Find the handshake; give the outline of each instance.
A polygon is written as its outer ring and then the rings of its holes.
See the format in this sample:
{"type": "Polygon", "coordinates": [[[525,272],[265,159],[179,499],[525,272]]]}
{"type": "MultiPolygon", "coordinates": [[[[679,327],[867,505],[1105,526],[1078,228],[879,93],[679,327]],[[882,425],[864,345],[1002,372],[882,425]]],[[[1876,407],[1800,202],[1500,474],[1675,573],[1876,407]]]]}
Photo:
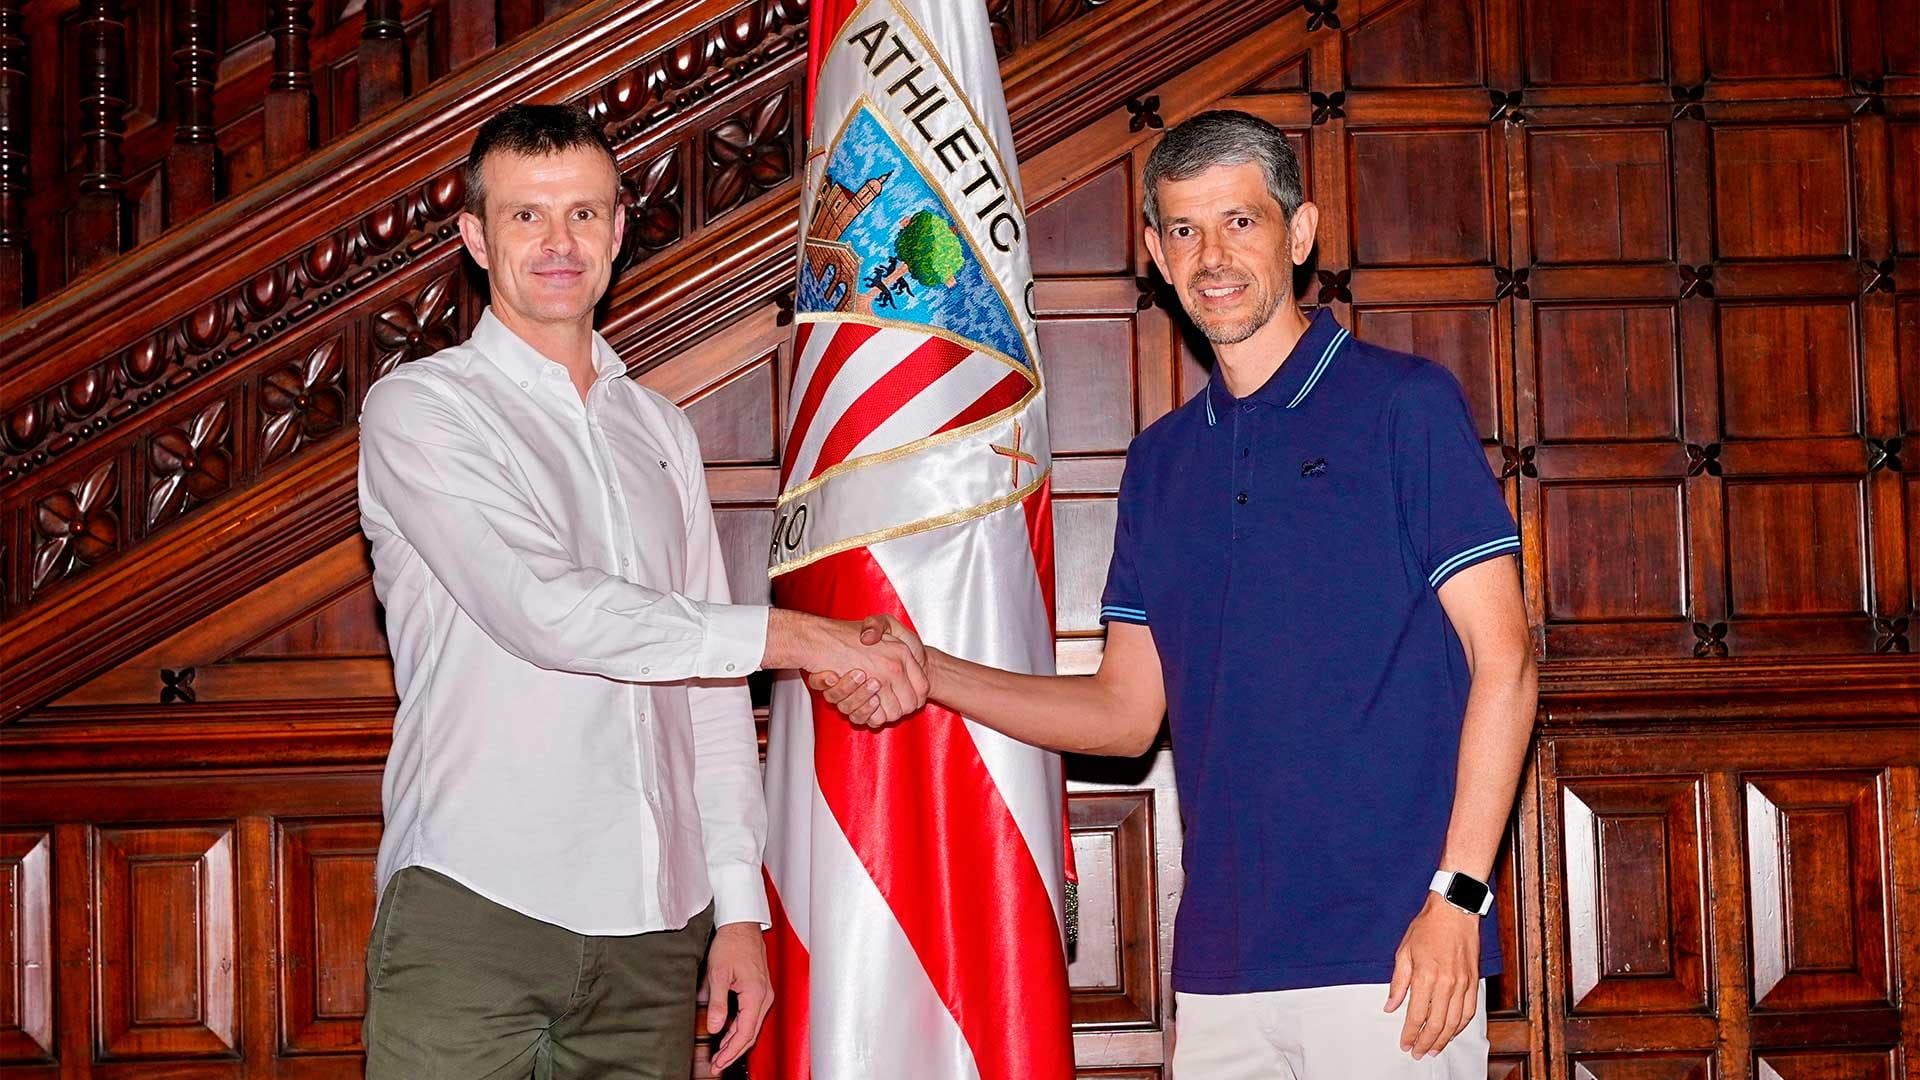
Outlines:
{"type": "Polygon", "coordinates": [[[873,615],[858,623],[821,620],[815,626],[821,632],[801,664],[811,688],[822,692],[826,701],[854,723],[874,729],[897,721],[922,708],[929,700],[931,658],[917,636],[891,615],[873,615]]]}

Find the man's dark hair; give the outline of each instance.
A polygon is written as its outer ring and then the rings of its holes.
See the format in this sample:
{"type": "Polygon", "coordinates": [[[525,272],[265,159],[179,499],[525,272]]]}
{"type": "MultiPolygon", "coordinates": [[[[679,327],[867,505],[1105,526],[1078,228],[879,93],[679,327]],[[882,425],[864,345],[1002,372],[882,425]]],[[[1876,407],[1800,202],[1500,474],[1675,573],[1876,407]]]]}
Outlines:
{"type": "Polygon", "coordinates": [[[1215,165],[1258,164],[1264,174],[1267,189],[1289,220],[1304,200],[1298,157],[1280,129],[1256,116],[1238,110],[1215,110],[1200,113],[1169,129],[1150,155],[1145,169],[1142,212],[1150,228],[1160,229],[1157,185],[1164,180],[1188,180],[1215,165]]]}
{"type": "Polygon", "coordinates": [[[596,149],[606,154],[618,177],[618,162],[601,126],[583,107],[569,104],[515,104],[483,123],[472,145],[464,170],[466,212],[484,217],[485,194],[482,167],[487,156],[501,153],[524,157],[538,157],[579,149],[596,149]]]}

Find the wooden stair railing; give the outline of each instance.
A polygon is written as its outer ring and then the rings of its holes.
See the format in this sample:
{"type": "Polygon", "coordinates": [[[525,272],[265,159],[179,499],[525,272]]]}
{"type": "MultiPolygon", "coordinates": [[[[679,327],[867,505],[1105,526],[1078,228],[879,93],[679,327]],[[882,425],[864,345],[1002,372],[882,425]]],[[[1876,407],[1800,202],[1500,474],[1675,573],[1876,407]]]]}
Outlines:
{"type": "MultiPolygon", "coordinates": [[[[579,100],[608,123],[627,185],[631,270],[616,282],[602,329],[637,371],[781,294],[792,271],[805,9],[790,0],[737,0],[732,5],[591,0],[197,221],[130,254],[59,297],[0,325],[0,647],[9,671],[0,684],[0,721],[17,715],[354,530],[352,430],[364,389],[385,370],[463,336],[484,301],[453,227],[461,196],[457,167],[479,122],[511,100],[579,100]]],[[[1294,5],[1277,0],[1220,10],[1205,0],[1104,7],[1065,28],[998,6],[1012,57],[1003,66],[1020,152],[1058,142],[1086,123],[1126,123],[1129,90],[1190,65],[1294,5]]]]}
{"type": "Polygon", "coordinates": [[[0,317],[46,299],[167,230],[182,227],[216,202],[245,191],[565,9],[566,0],[366,0],[359,8],[303,0],[81,0],[76,13],[67,4],[0,0],[0,317]]]}

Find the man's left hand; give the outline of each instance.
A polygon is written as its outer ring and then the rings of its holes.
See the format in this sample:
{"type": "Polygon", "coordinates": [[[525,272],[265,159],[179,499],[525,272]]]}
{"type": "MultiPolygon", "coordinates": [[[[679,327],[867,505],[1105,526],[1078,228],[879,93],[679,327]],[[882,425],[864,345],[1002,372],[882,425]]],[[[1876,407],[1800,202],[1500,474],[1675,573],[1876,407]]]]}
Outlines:
{"type": "Polygon", "coordinates": [[[757,923],[738,922],[719,926],[709,947],[705,988],[708,1000],[705,1026],[708,1033],[720,1032],[727,1020],[729,991],[738,997],[738,1013],[724,1031],[719,1045],[711,1059],[714,1077],[743,1056],[754,1043],[774,999],[762,931],[757,923]]]}
{"type": "Polygon", "coordinates": [[[1410,925],[1396,953],[1394,973],[1384,1011],[1391,1013],[1405,1003],[1407,1011],[1399,1046],[1416,1060],[1439,1052],[1472,1021],[1478,1005],[1480,917],[1459,909],[1436,893],[1429,893],[1423,908],[1410,925]]]}

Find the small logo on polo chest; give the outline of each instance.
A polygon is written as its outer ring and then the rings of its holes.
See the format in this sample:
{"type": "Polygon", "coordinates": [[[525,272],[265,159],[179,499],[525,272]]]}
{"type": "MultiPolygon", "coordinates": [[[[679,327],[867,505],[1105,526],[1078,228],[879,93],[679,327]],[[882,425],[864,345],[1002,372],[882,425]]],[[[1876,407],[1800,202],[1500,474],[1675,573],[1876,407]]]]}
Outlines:
{"type": "Polygon", "coordinates": [[[1303,461],[1300,471],[1301,477],[1310,477],[1324,475],[1327,470],[1327,463],[1325,458],[1316,458],[1303,461]]]}

